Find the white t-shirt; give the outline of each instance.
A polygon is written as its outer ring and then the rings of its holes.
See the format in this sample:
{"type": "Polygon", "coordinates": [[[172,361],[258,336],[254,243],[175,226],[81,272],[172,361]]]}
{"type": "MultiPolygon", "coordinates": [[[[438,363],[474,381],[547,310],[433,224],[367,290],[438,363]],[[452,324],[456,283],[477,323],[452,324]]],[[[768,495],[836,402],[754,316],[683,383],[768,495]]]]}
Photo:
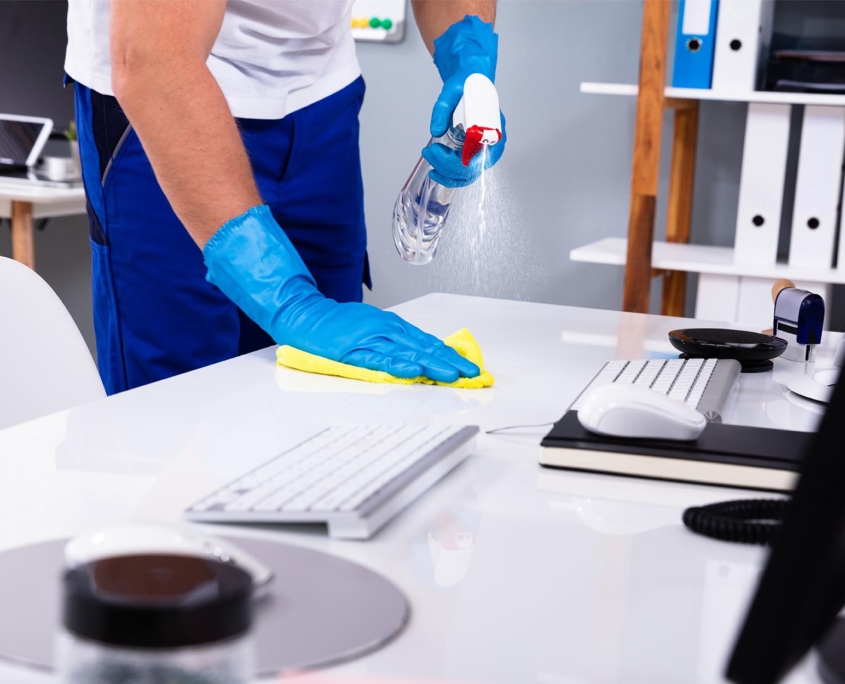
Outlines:
{"type": "MultiPolygon", "coordinates": [[[[228,0],[223,23],[207,63],[224,93],[234,116],[242,118],[277,119],[337,92],[354,81],[361,73],[350,28],[352,0],[228,0]]],[[[102,94],[113,95],[109,46],[109,0],[69,0],[68,23],[68,46],[64,70],[76,81],[102,94]]]]}

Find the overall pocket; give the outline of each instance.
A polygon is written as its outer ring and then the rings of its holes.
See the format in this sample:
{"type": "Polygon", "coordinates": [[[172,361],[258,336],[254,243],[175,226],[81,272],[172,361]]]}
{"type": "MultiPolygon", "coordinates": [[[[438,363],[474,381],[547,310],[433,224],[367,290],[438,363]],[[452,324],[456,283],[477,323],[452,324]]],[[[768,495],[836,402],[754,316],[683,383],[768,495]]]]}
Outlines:
{"type": "Polygon", "coordinates": [[[127,385],[121,338],[116,296],[110,258],[110,247],[91,238],[90,243],[92,258],[92,287],[93,313],[96,342],[98,368],[107,393],[110,395],[127,389],[127,385]]]}

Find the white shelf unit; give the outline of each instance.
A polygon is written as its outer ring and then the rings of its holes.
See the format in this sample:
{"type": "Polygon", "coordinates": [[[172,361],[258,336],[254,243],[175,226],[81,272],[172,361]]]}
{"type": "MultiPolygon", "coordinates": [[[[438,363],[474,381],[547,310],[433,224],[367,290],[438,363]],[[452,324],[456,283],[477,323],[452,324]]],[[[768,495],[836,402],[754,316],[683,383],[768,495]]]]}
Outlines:
{"type": "MultiPolygon", "coordinates": [[[[797,286],[816,292],[828,301],[831,284],[845,284],[845,270],[798,267],[782,263],[767,265],[734,262],[734,248],[654,241],[652,252],[652,268],[659,270],[699,273],[695,318],[736,321],[756,325],[762,329],[771,327],[772,313],[767,307],[761,307],[760,301],[771,301],[769,293],[774,282],[783,278],[791,279],[797,286]]],[[[624,238],[606,238],[570,251],[570,260],[578,262],[622,266],[626,264],[628,241],[624,238]]]]}
{"type": "MultiPolygon", "coordinates": [[[[735,263],[733,248],[655,241],[652,252],[653,268],[657,270],[699,273],[695,312],[696,318],[747,323],[771,328],[770,289],[775,280],[786,278],[795,282],[796,286],[818,293],[829,303],[832,284],[845,284],[845,269],[793,267],[785,263],[767,264],[735,263]]],[[[720,90],[665,87],[664,97],[678,100],[689,100],[845,107],[845,95],[763,91],[720,90]]],[[[627,258],[627,240],[623,238],[609,238],[571,250],[570,257],[572,261],[624,266],[627,258]]],[[[637,97],[640,86],[633,84],[581,82],[580,93],[588,94],[637,97]]]]}
{"type": "MultiPolygon", "coordinates": [[[[739,91],[683,88],[665,87],[665,98],[756,103],[831,106],[845,106],[845,95],[763,91],[739,91]]],[[[592,94],[622,96],[638,96],[639,87],[634,84],[622,84],[587,82],[581,82],[580,91],[586,94],[592,94]]]]}
{"type": "MultiPolygon", "coordinates": [[[[809,281],[845,284],[845,270],[790,266],[784,262],[771,265],[734,262],[734,248],[655,241],[652,249],[653,269],[760,278],[775,280],[785,278],[795,281],[809,281]]],[[[606,238],[570,251],[570,260],[580,262],[625,266],[627,249],[627,238],[606,238]]]]}

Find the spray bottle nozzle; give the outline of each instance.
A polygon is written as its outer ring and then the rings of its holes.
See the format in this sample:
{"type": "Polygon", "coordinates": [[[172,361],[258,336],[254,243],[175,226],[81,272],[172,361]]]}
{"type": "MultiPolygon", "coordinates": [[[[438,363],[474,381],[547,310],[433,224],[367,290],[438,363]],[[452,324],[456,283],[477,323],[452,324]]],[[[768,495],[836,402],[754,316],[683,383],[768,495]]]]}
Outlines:
{"type": "Polygon", "coordinates": [[[463,129],[465,137],[462,153],[462,162],[467,167],[471,159],[487,145],[495,145],[501,138],[501,116],[498,95],[492,81],[482,74],[474,73],[465,80],[463,95],[455,110],[452,120],[454,127],[463,129]]]}
{"type": "Polygon", "coordinates": [[[477,126],[472,126],[466,131],[464,143],[462,151],[462,161],[464,166],[468,166],[472,158],[486,146],[495,145],[501,138],[501,134],[499,130],[477,126]]]}

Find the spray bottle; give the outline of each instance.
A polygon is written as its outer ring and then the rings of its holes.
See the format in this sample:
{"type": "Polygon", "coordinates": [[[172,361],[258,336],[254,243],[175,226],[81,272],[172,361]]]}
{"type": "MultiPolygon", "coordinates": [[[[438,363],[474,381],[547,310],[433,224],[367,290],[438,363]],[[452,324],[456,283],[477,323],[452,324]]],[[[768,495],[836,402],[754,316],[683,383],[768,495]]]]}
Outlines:
{"type": "MultiPolygon", "coordinates": [[[[396,248],[403,259],[411,264],[424,265],[431,261],[435,253],[455,195],[458,189],[444,186],[428,177],[432,167],[424,158],[420,158],[411,175],[403,187],[395,204],[393,220],[393,235],[396,248]]],[[[501,138],[501,118],[498,96],[494,85],[485,75],[474,73],[466,79],[462,98],[453,113],[452,124],[446,134],[438,139],[432,138],[429,143],[438,142],[462,152],[462,163],[467,167],[471,160],[487,146],[495,145],[501,138]]]]}

